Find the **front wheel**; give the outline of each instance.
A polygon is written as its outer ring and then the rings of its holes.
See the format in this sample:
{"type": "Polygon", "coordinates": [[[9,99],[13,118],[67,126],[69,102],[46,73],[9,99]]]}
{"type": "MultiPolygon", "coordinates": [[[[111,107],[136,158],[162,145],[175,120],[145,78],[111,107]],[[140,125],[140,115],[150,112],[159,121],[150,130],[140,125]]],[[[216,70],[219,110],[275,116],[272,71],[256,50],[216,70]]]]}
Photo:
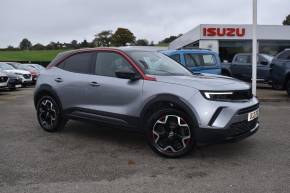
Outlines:
{"type": "Polygon", "coordinates": [[[146,127],[146,134],[148,142],[150,146],[154,151],[163,156],[173,158],[180,157],[185,155],[189,153],[193,148],[195,144],[194,135],[194,124],[190,120],[186,114],[181,111],[174,109],[163,109],[153,114],[149,119],[148,123],[146,127]]]}
{"type": "Polygon", "coordinates": [[[65,124],[65,120],[62,118],[60,105],[59,105],[53,97],[49,96],[44,96],[40,98],[40,99],[37,103],[37,115],[38,121],[40,125],[45,131],[50,132],[55,132],[61,129],[65,124]]]}

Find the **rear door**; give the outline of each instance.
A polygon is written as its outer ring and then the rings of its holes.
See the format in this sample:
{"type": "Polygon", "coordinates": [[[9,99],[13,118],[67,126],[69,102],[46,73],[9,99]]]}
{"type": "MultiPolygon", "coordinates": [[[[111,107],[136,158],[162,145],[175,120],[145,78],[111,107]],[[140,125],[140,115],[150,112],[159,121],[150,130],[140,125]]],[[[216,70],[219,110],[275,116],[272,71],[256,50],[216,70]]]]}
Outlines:
{"type": "Polygon", "coordinates": [[[92,71],[92,64],[93,52],[86,52],[84,53],[78,53],[71,56],[65,60],[52,70],[54,71],[49,74],[53,77],[54,87],[59,97],[65,110],[69,108],[71,109],[78,108],[83,108],[86,104],[85,88],[86,88],[88,84],[87,77],[92,71]]]}

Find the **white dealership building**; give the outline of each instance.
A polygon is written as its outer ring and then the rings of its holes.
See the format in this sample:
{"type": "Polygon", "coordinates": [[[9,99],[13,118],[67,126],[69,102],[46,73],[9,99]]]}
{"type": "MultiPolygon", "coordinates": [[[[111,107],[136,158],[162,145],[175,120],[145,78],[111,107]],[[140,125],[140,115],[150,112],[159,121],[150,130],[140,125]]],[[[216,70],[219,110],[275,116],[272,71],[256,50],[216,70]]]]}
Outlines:
{"type": "MultiPolygon", "coordinates": [[[[252,25],[222,25],[206,24],[202,24],[184,34],[172,42],[169,46],[170,49],[195,48],[197,47],[202,48],[210,49],[214,51],[219,53],[222,61],[226,60],[231,61],[233,57],[236,53],[250,53],[252,45],[251,43],[252,35],[252,25]]],[[[290,48],[290,26],[274,25],[257,25],[258,52],[273,55],[275,55],[286,48],[290,48]]]]}

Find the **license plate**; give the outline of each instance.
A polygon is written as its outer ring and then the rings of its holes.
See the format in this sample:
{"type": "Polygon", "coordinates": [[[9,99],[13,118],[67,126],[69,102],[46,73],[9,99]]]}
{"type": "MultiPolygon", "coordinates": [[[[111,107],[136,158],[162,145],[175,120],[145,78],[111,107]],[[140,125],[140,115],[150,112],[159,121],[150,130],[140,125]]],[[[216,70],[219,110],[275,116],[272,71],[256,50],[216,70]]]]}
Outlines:
{"type": "Polygon", "coordinates": [[[15,85],[15,88],[20,88],[22,86],[20,85],[15,85]]]}
{"type": "Polygon", "coordinates": [[[248,121],[251,121],[257,118],[259,114],[259,109],[256,110],[249,113],[248,114],[248,121]]]}

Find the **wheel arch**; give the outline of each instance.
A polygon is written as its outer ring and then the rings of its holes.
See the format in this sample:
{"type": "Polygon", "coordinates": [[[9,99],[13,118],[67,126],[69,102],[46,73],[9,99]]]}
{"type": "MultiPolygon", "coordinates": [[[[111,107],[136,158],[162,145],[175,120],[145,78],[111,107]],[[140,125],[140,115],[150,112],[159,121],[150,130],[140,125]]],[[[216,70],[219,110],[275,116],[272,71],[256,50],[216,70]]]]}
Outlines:
{"type": "Polygon", "coordinates": [[[146,122],[146,118],[148,118],[148,116],[157,110],[161,109],[162,108],[175,108],[182,111],[188,115],[194,125],[195,123],[197,127],[198,125],[197,118],[194,112],[189,108],[187,104],[183,101],[178,96],[169,94],[161,94],[156,96],[155,97],[145,104],[141,112],[140,117],[140,128],[142,128],[141,126],[146,122]]]}
{"type": "Polygon", "coordinates": [[[60,100],[57,94],[51,86],[47,84],[43,84],[45,85],[42,85],[38,88],[34,94],[34,105],[36,109],[37,105],[37,101],[44,95],[48,95],[53,97],[61,108],[62,109],[61,101],[60,100]]]}

